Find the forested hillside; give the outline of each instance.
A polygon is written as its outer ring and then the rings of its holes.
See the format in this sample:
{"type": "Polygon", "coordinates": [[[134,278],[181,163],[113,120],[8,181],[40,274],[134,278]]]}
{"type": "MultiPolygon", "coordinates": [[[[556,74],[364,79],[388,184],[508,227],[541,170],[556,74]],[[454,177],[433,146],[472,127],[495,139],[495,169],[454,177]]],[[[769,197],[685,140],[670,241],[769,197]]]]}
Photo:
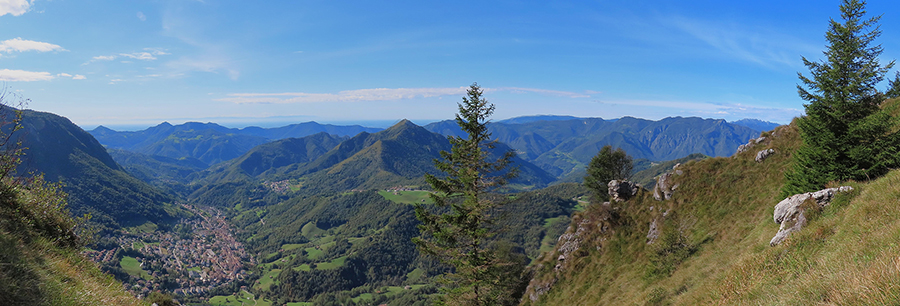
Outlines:
{"type": "Polygon", "coordinates": [[[91,221],[104,230],[113,230],[140,225],[149,222],[158,224],[173,220],[185,212],[172,205],[176,199],[171,195],[163,192],[150,185],[135,178],[118,165],[102,146],[89,134],[65,118],[54,114],[25,110],[23,114],[21,130],[13,134],[13,139],[20,139],[25,150],[18,173],[24,175],[31,173],[43,173],[47,181],[63,183],[63,191],[69,194],[68,201],[70,209],[74,215],[92,214],[91,221]]]}

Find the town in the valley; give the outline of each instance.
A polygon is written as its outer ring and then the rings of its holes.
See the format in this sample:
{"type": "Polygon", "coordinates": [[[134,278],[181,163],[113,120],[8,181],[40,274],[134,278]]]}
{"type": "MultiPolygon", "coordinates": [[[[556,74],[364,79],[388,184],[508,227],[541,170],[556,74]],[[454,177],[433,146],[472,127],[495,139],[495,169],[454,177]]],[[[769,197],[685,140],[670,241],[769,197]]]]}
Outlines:
{"type": "Polygon", "coordinates": [[[154,231],[137,235],[128,235],[111,238],[119,247],[102,250],[89,250],[85,252],[90,259],[100,264],[104,270],[114,273],[128,273],[124,278],[129,280],[126,284],[127,289],[140,296],[145,296],[154,290],[169,291],[182,296],[205,295],[218,288],[245,279],[252,273],[249,268],[257,262],[235,238],[232,230],[225,218],[217,209],[186,204],[181,204],[184,208],[194,213],[196,217],[183,219],[175,226],[176,231],[154,231]]]}

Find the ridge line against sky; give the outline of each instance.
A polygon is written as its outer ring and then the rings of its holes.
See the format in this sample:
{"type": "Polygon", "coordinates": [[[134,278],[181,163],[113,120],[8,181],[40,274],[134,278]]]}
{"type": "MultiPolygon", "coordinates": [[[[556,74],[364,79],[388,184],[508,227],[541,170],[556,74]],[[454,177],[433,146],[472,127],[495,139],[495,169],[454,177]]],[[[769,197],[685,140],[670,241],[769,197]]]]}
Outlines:
{"type": "MultiPolygon", "coordinates": [[[[695,116],[733,121],[748,117],[785,124],[802,113],[803,101],[796,95],[797,72],[807,73],[800,56],[818,60],[825,48],[824,35],[829,18],[837,18],[839,1],[823,1],[814,6],[802,1],[760,1],[749,3],[650,0],[639,3],[563,2],[459,2],[449,3],[389,2],[383,3],[270,1],[250,4],[215,0],[97,1],[0,0],[0,78],[11,91],[31,100],[29,108],[60,114],[83,126],[151,126],[162,122],[201,121],[205,118],[231,118],[221,123],[252,124],[292,118],[304,121],[334,122],[451,119],[467,85],[477,81],[497,108],[495,119],[542,114],[611,118],[630,116],[655,120],[672,116],[695,116]]],[[[882,15],[883,64],[900,55],[900,5],[892,1],[868,1],[869,15],[882,15]]]]}

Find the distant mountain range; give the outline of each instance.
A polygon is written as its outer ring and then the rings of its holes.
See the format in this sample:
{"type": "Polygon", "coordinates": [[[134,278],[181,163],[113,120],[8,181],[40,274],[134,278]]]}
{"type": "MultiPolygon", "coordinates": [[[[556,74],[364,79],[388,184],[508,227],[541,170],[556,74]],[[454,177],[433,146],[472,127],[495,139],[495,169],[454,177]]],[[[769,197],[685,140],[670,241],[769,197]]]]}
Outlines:
{"type": "MultiPolygon", "coordinates": [[[[490,123],[489,130],[495,139],[507,144],[518,152],[522,158],[535,164],[556,176],[561,177],[583,169],[594,155],[606,144],[621,148],[635,159],[645,158],[654,161],[672,160],[696,153],[712,156],[729,156],[734,153],[737,147],[750,139],[758,136],[759,131],[719,119],[712,119],[672,117],[656,121],[627,117],[616,120],[605,120],[600,118],[533,117],[514,124],[500,122],[490,123]]],[[[425,125],[428,130],[446,135],[458,136],[462,133],[454,121],[448,120],[425,125]]]]}
{"type": "MultiPolygon", "coordinates": [[[[208,170],[207,183],[213,185],[251,179],[274,181],[303,178],[303,188],[315,193],[364,189],[386,188],[407,185],[422,185],[424,173],[439,174],[432,161],[441,157],[439,151],[450,151],[450,144],[446,137],[429,131],[407,120],[403,120],[390,128],[376,133],[362,133],[346,140],[322,133],[301,138],[289,138],[261,145],[230,162],[208,170]]],[[[512,182],[523,188],[543,187],[553,182],[555,178],[538,167],[516,157],[512,163],[519,168],[520,176],[512,182]]],[[[510,149],[501,143],[495,151],[500,152],[510,149]]]]}
{"type": "Polygon", "coordinates": [[[295,124],[277,128],[248,127],[241,129],[228,128],[214,123],[189,122],[175,126],[165,122],[159,125],[141,131],[121,132],[99,126],[89,132],[98,140],[109,148],[126,150],[151,155],[156,155],[173,158],[191,157],[202,161],[207,164],[213,164],[232,159],[242,155],[254,147],[271,141],[293,137],[302,137],[322,132],[340,136],[352,136],[362,132],[376,132],[382,129],[357,126],[340,126],[310,122],[295,124]]]}
{"type": "Polygon", "coordinates": [[[776,123],[764,121],[756,119],[740,119],[731,123],[738,125],[744,126],[760,132],[770,131],[781,125],[776,123]]]}

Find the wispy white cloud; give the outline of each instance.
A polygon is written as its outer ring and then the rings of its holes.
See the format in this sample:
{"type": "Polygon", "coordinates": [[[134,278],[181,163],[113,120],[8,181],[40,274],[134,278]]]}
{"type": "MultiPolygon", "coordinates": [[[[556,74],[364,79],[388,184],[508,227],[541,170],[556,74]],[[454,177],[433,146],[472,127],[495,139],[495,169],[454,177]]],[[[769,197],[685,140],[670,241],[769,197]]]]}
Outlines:
{"type": "Polygon", "coordinates": [[[99,60],[107,61],[115,60],[116,56],[110,55],[108,56],[96,56],[91,59],[94,61],[101,61],[99,60]]]}
{"type": "MultiPolygon", "coordinates": [[[[177,75],[181,76],[188,75],[192,72],[206,72],[226,75],[232,80],[237,80],[241,75],[238,63],[234,58],[233,54],[242,47],[235,46],[232,41],[212,38],[219,35],[209,35],[218,31],[216,24],[222,22],[231,22],[215,18],[209,18],[193,15],[188,12],[197,12],[204,11],[207,6],[181,1],[183,2],[169,2],[170,6],[162,12],[161,18],[163,34],[177,39],[193,47],[193,50],[185,50],[185,55],[166,63],[165,66],[170,70],[169,75],[177,75]],[[194,9],[184,9],[190,6],[194,9]]],[[[203,1],[195,1],[203,5],[203,1]]]]}
{"type": "Polygon", "coordinates": [[[0,72],[0,81],[22,82],[41,81],[46,81],[51,80],[56,77],[48,72],[34,72],[30,71],[18,70],[2,69],[0,72]]]}
{"type": "Polygon", "coordinates": [[[15,16],[19,16],[27,12],[31,4],[31,1],[25,0],[0,0],[0,16],[8,14],[15,16]]]}
{"type": "Polygon", "coordinates": [[[86,79],[86,77],[82,75],[73,75],[66,73],[59,73],[55,76],[57,77],[72,78],[70,79],[77,80],[81,80],[86,79]]]}
{"type": "Polygon", "coordinates": [[[182,76],[191,71],[200,71],[214,73],[224,72],[231,80],[237,80],[240,75],[239,71],[231,67],[230,61],[223,57],[211,56],[206,58],[184,57],[169,62],[165,64],[171,71],[170,75],[175,76],[182,76]]]}
{"type": "Polygon", "coordinates": [[[778,30],[740,24],[692,19],[681,17],[661,18],[661,22],[665,25],[680,31],[712,48],[718,53],[725,56],[771,68],[780,66],[795,67],[802,65],[800,58],[801,54],[816,54],[820,48],[799,38],[790,36],[778,30]]]}
{"type": "Polygon", "coordinates": [[[0,81],[21,82],[44,81],[49,81],[58,78],[70,78],[74,80],[81,80],[86,79],[86,77],[78,74],[74,75],[67,73],[63,73],[53,74],[49,72],[39,72],[20,70],[1,69],[0,72],[0,81]]]}
{"type": "MultiPolygon", "coordinates": [[[[58,45],[48,43],[29,40],[25,40],[19,37],[19,38],[10,39],[0,42],[0,52],[12,53],[13,52],[20,52],[35,51],[39,52],[62,51],[67,51],[67,50],[58,45]]],[[[3,0],[0,0],[1,4],[3,0]]]]}
{"type": "Polygon", "coordinates": [[[136,15],[138,19],[142,21],[146,21],[146,17],[145,14],[139,11],[138,13],[137,11],[137,15],[136,15]]]}
{"type": "Polygon", "coordinates": [[[789,122],[792,118],[803,115],[803,110],[792,108],[780,108],[737,103],[699,102],[668,100],[594,100],[594,102],[611,106],[624,106],[625,109],[638,110],[644,109],[650,112],[664,113],[668,116],[679,115],[721,118],[734,118],[738,119],[747,118],[754,118],[776,122],[789,122]]]}
{"type": "Polygon", "coordinates": [[[452,95],[460,95],[466,93],[466,87],[460,87],[456,88],[385,88],[363,89],[343,91],[336,93],[309,93],[297,92],[275,93],[238,93],[228,94],[228,98],[216,99],[216,101],[222,101],[240,104],[275,104],[298,103],[333,102],[378,101],[424,98],[452,95]]]}
{"type": "Polygon", "coordinates": [[[500,88],[490,88],[485,91],[508,91],[514,93],[536,93],[544,95],[573,98],[589,98],[591,93],[587,92],[583,94],[581,93],[542,89],[531,88],[509,87],[502,87],[500,88]]]}
{"type": "MultiPolygon", "coordinates": [[[[335,102],[380,101],[398,100],[447,96],[460,96],[466,93],[467,87],[450,87],[448,88],[383,88],[348,90],[335,93],[315,93],[295,92],[273,93],[237,93],[229,94],[226,98],[217,99],[215,100],[240,104],[277,104],[300,103],[335,102]]],[[[545,89],[512,87],[501,87],[499,88],[483,88],[487,92],[535,93],[543,95],[572,98],[589,98],[590,95],[578,93],[545,89]]]]}
{"type": "MultiPolygon", "coordinates": [[[[150,61],[157,60],[157,56],[166,55],[171,55],[163,49],[153,48],[144,48],[143,51],[128,53],[121,53],[114,55],[106,55],[94,56],[91,60],[81,65],[86,65],[94,62],[101,61],[110,61],[114,60],[118,58],[128,58],[146,61],[150,61]]],[[[130,63],[130,61],[123,61],[123,63],[130,63]]]]}

